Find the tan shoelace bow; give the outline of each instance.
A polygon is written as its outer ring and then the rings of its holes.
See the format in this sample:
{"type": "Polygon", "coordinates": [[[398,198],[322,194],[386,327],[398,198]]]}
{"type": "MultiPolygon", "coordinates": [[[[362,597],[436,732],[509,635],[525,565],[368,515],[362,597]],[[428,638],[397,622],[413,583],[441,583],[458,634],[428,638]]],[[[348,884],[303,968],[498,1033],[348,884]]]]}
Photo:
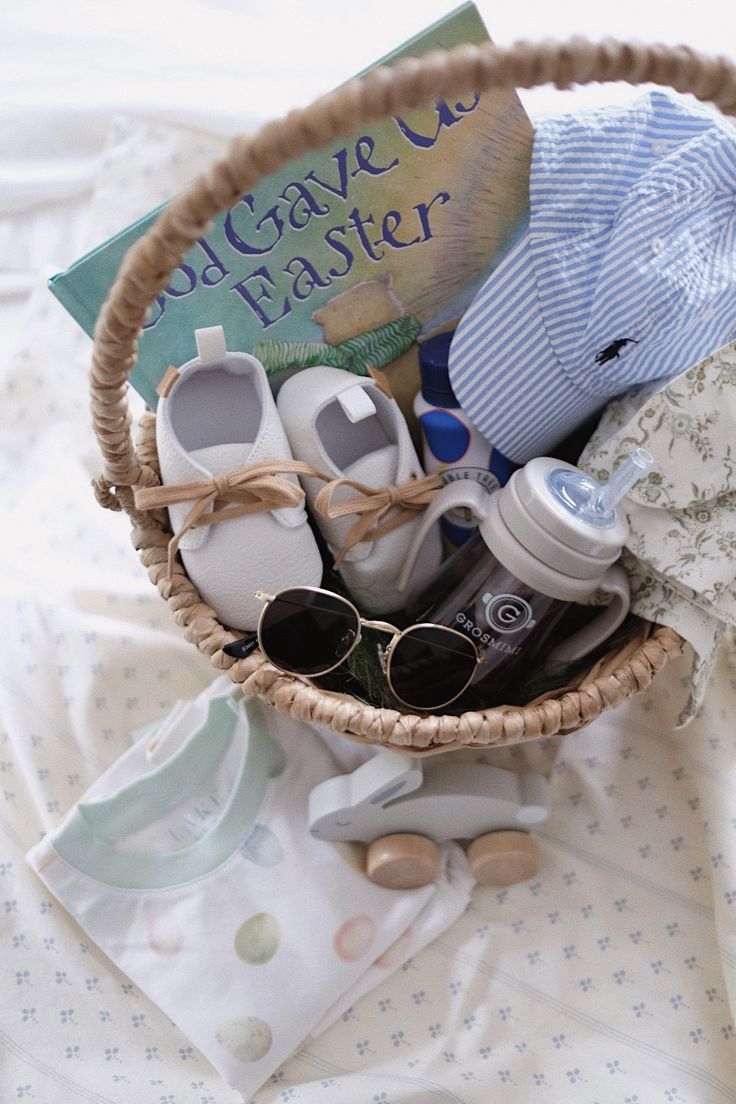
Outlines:
{"type": "Polygon", "coordinates": [[[356,513],[359,517],[347,532],[333,566],[337,570],[349,550],[355,545],[363,541],[372,541],[406,523],[427,507],[438,489],[442,486],[442,478],[436,473],[419,479],[413,479],[401,484],[377,488],[346,478],[333,479],[321,489],[314,503],[315,510],[332,519],[356,513]],[[339,486],[349,486],[360,492],[360,496],[337,504],[331,503],[334,492],[339,486]],[[381,525],[381,520],[393,509],[398,507],[401,511],[381,525]]]}
{"type": "Polygon", "coordinates": [[[372,541],[412,519],[428,505],[442,481],[438,473],[401,484],[377,488],[346,478],[339,478],[328,481],[328,477],[306,462],[279,459],[262,461],[205,479],[185,483],[136,489],[134,496],[136,507],[145,510],[192,502],[192,506],[179,529],[168,543],[167,576],[172,577],[174,560],[183,536],[190,530],[244,516],[297,506],[304,501],[304,491],[299,487],[273,473],[278,472],[310,476],[327,481],[315,500],[315,510],[332,519],[357,513],[358,518],[348,531],[334,563],[337,571],[349,549],[362,541],[372,541]],[[335,505],[331,501],[335,490],[344,484],[360,492],[360,496],[335,505]],[[401,511],[381,525],[380,520],[397,506],[401,511]]]}
{"type": "Polygon", "coordinates": [[[192,506],[178,531],[172,536],[168,546],[168,576],[172,577],[174,561],[181,539],[189,530],[229,520],[236,517],[268,512],[274,509],[299,506],[304,500],[304,492],[300,486],[278,476],[275,472],[324,477],[308,463],[294,460],[276,459],[253,463],[210,478],[178,484],[137,489],[134,496],[136,507],[145,510],[192,502],[192,506]]]}

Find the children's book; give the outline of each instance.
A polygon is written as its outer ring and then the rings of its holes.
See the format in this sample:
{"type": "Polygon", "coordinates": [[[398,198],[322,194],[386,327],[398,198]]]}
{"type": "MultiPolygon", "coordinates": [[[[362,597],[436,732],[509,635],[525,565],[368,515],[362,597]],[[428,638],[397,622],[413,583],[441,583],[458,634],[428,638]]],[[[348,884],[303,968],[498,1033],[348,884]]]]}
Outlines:
{"type": "MultiPolygon", "coordinates": [[[[252,353],[262,361],[275,387],[292,372],[314,364],[329,364],[363,374],[380,369],[403,409],[417,390],[417,340],[455,325],[490,269],[497,263],[526,220],[533,127],[513,89],[438,99],[426,108],[382,120],[321,151],[307,153],[270,176],[218,218],[186,256],[151,307],[141,334],[131,383],[152,409],[157,405],[156,389],[169,364],[178,366],[196,355],[194,331],[200,327],[222,324],[230,349],[252,353]]],[[[127,250],[155,221],[162,208],[156,208],[49,280],[51,291],[88,334],[93,334],[95,321],[127,250]]],[[[463,43],[484,43],[490,39],[474,3],[466,3],[379,61],[378,65],[463,43]]]]}

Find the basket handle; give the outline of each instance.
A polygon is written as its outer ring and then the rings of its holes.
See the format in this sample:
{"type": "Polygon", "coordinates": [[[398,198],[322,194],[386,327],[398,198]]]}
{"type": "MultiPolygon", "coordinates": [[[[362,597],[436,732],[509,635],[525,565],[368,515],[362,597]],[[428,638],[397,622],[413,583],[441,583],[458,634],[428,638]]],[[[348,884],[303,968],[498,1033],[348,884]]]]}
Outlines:
{"type": "Polygon", "coordinates": [[[574,84],[615,81],[663,85],[715,104],[725,114],[736,114],[736,65],[723,56],[705,56],[686,46],[636,44],[608,39],[596,44],[578,36],[566,41],[519,42],[509,47],[469,44],[432,52],[419,59],[406,58],[389,67],[380,67],[312,103],[260,128],[254,135],[235,137],[226,154],[169,203],[153,226],[128,251],[96,323],[90,381],[93,426],[104,457],[104,476],[96,488],[100,501],[135,513],[130,491],[117,497],[111,489],[158,483],[156,472],[136,457],[126,396],[128,376],[136,358],[138,336],[152,302],[168,283],[172,272],[207,229],[211,218],[226,210],[264,178],[303,153],[325,147],[336,138],[351,135],[359,126],[419,106],[438,96],[486,91],[492,88],[531,88],[548,82],[563,90],[574,84]]]}

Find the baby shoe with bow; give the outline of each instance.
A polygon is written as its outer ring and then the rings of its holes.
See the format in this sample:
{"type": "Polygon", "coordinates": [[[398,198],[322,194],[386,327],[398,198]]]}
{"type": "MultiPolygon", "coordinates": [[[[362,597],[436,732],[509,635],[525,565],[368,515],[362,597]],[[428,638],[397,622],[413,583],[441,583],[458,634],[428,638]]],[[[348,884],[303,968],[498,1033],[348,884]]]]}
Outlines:
{"type": "MultiPolygon", "coordinates": [[[[437,475],[425,477],[400,408],[374,381],[337,368],[319,366],[301,370],[285,382],[278,393],[277,407],[294,456],[321,472],[323,480],[305,475],[301,478],[314,519],[335,558],[335,564],[357,604],[367,612],[384,613],[402,608],[408,597],[396,586],[402,565],[423,512],[441,483],[437,475]]],[[[439,564],[442,552],[439,527],[433,526],[411,578],[411,589],[426,582],[439,564]]]]}
{"type": "Polygon", "coordinates": [[[251,355],[227,351],[223,329],[218,326],[194,331],[199,355],[165,377],[156,414],[156,442],[163,486],[136,491],[136,505],[143,510],[167,506],[173,535],[169,548],[169,573],[178,549],[188,576],[222,623],[233,629],[254,630],[263,604],[253,596],[258,588],[274,593],[287,585],[320,585],[323,567],[316,539],[310,528],[298,475],[313,469],[293,459],[262,364],[251,355]]]}

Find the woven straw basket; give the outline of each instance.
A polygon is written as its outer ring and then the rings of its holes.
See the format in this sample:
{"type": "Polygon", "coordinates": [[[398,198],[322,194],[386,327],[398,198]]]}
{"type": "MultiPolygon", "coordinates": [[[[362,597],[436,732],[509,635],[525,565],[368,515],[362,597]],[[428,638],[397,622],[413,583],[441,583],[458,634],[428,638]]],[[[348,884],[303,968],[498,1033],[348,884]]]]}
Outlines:
{"type": "Polygon", "coordinates": [[[736,114],[736,66],[726,58],[702,56],[688,47],[634,44],[609,40],[596,44],[577,37],[567,42],[518,43],[508,48],[468,45],[381,67],[250,135],[233,139],[227,154],[166,207],[153,227],[129,250],[97,322],[91,373],[92,422],[105,459],[104,475],[93,484],[101,505],[128,512],[133,528],[132,539],[151,578],[190,640],[249,695],[258,695],[283,713],[325,725],[354,739],[419,754],[466,746],[499,746],[574,731],[635,693],[646,690],[656,673],[682,651],[683,640],[667,626],[645,625],[637,641],[610,653],[571,686],[522,707],[502,707],[456,715],[420,715],[376,708],[345,695],[328,692],[277,671],[258,651],[242,661],[226,657],[221,648],[237,636],[221,624],[177,562],[173,577],[167,578],[167,546],[171,535],[165,510],[141,512],[134,505],[134,490],[160,483],[156,456],[154,415],[145,413],[135,445],[126,398],[128,374],[136,358],[137,337],[150,306],[188,251],[206,231],[210,220],[290,160],[389,115],[429,104],[435,97],[501,88],[531,88],[548,82],[560,88],[597,81],[652,82],[715,104],[725,114],[736,114]]]}

